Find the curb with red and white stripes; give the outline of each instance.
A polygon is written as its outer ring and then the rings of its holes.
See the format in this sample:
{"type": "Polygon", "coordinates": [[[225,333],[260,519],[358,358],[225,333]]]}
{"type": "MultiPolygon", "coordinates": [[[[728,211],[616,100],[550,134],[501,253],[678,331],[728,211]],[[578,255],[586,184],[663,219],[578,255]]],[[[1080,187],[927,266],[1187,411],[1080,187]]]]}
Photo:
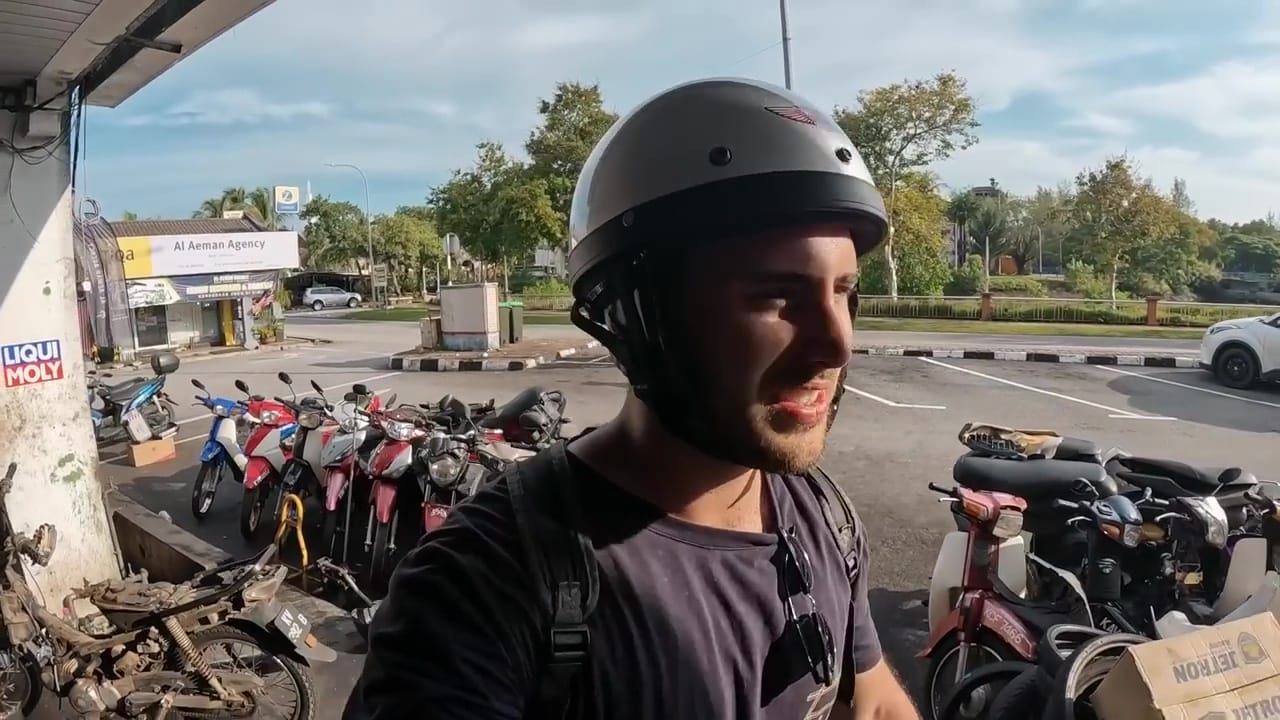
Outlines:
{"type": "Polygon", "coordinates": [[[1103,353],[1093,352],[1085,353],[1014,350],[939,349],[931,348],[888,347],[863,347],[854,349],[854,354],[873,356],[895,356],[985,360],[1071,364],[1112,365],[1172,368],[1199,368],[1199,359],[1193,356],[1161,354],[1103,353]]]}

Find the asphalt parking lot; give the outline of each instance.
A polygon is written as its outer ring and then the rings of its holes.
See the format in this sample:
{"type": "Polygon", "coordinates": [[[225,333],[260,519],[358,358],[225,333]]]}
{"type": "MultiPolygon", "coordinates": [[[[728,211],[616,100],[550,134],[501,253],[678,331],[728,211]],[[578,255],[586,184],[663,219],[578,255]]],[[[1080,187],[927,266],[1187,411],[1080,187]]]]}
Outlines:
{"type": "MultiPolygon", "coordinates": [[[[1280,480],[1275,460],[1280,439],[1280,391],[1265,389],[1243,392],[1219,387],[1202,371],[1192,370],[858,356],[852,363],[847,397],[831,434],[823,466],[849,490],[874,542],[872,604],[882,638],[896,669],[911,683],[918,683],[919,663],[911,657],[925,641],[923,600],[936,549],[950,521],[926,482],[949,483],[952,463],[962,450],[955,435],[965,421],[981,421],[1025,428],[1052,429],[1139,454],[1166,455],[1196,464],[1244,466],[1265,479],[1280,480]]],[[[619,405],[627,386],[606,355],[580,355],[531,371],[507,373],[410,373],[389,371],[376,353],[355,354],[338,345],[188,362],[168,384],[171,396],[186,396],[190,377],[199,377],[215,392],[234,396],[233,380],[242,377],[259,393],[280,394],[284,387],[274,376],[280,370],[291,372],[300,390],[313,378],[328,390],[340,391],[357,381],[406,401],[433,401],[448,392],[475,402],[495,397],[499,402],[532,384],[563,389],[569,397],[569,413],[578,428],[608,419],[619,405]]],[[[180,417],[179,457],[169,463],[136,469],[124,466],[120,452],[103,451],[103,471],[118,491],[157,511],[166,510],[175,522],[237,556],[255,551],[239,537],[236,526],[240,488],[225,484],[209,518],[199,524],[190,516],[188,498],[208,420],[200,408],[188,407],[180,417]]]]}

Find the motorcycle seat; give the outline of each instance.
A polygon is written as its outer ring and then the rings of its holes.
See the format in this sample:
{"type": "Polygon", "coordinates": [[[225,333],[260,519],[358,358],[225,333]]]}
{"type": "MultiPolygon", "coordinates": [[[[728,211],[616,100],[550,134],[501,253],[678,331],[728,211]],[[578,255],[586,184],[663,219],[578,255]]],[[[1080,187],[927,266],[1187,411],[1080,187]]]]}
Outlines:
{"type": "Polygon", "coordinates": [[[969,489],[1009,493],[1030,502],[1056,499],[1080,499],[1096,495],[1105,497],[1116,493],[1115,483],[1107,474],[1105,468],[1096,463],[1053,459],[1014,460],[988,457],[976,454],[968,454],[958,459],[953,467],[953,478],[959,484],[969,489]]]}
{"type": "Polygon", "coordinates": [[[116,404],[125,404],[135,396],[140,388],[150,382],[151,378],[134,378],[112,385],[100,385],[97,393],[105,399],[116,404]]]}
{"type": "Polygon", "coordinates": [[[1070,437],[1063,437],[1052,458],[1056,460],[1064,460],[1100,463],[1102,450],[1098,445],[1091,441],[1085,439],[1070,437]]]}
{"type": "Polygon", "coordinates": [[[541,402],[543,391],[543,387],[533,386],[522,391],[506,403],[496,409],[493,413],[486,416],[477,423],[480,427],[491,428],[498,428],[516,425],[523,413],[541,402]]]}
{"type": "Polygon", "coordinates": [[[1196,467],[1178,461],[1159,458],[1129,456],[1115,458],[1112,463],[1116,477],[1138,487],[1150,487],[1154,495],[1162,497],[1179,497],[1191,495],[1211,495],[1228,488],[1238,488],[1256,485],[1257,480],[1255,476],[1238,468],[1214,469],[1196,467]]]}

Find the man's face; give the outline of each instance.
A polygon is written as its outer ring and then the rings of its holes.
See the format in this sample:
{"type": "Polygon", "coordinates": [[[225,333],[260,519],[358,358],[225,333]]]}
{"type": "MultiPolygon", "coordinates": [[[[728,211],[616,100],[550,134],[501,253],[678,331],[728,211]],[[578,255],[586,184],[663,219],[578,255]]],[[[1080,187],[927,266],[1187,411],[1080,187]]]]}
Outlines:
{"type": "Polygon", "coordinates": [[[798,472],[814,465],[824,449],[830,404],[841,370],[849,360],[853,329],[848,300],[857,280],[857,257],[847,226],[808,226],[714,244],[693,251],[685,288],[686,329],[716,432],[727,439],[739,462],[769,472],[798,472]]]}

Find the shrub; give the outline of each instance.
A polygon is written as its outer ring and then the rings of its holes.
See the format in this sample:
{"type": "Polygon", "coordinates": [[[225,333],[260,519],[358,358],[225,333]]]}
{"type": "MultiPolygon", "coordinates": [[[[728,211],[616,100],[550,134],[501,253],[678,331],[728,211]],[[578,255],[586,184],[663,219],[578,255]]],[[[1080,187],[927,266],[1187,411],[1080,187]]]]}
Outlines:
{"type": "Polygon", "coordinates": [[[951,270],[951,278],[946,287],[946,294],[953,296],[966,296],[978,294],[982,289],[984,277],[983,262],[981,257],[977,255],[968,255],[962,267],[951,270]]]}
{"type": "Polygon", "coordinates": [[[571,291],[568,285],[564,282],[558,279],[552,278],[548,278],[539,281],[528,286],[523,290],[523,294],[527,296],[539,296],[543,297],[554,296],[571,296],[571,291]]]}
{"type": "Polygon", "coordinates": [[[1023,297],[1047,297],[1048,293],[1043,283],[1034,278],[1025,276],[994,276],[990,278],[989,287],[990,292],[1012,296],[1023,297]]]}

